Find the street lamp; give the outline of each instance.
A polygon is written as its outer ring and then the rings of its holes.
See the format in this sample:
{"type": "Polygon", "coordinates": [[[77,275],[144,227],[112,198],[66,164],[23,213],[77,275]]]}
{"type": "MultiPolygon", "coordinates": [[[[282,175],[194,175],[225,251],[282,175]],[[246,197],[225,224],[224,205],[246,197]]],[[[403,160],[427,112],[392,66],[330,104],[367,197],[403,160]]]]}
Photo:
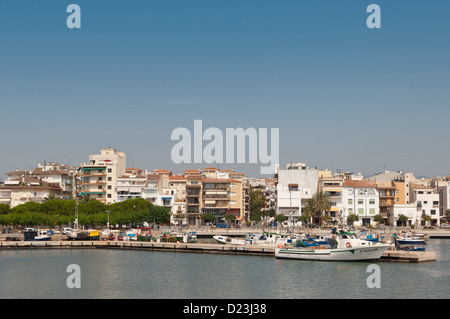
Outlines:
{"type": "Polygon", "coordinates": [[[109,210],[105,211],[108,213],[107,226],[108,231],[110,228],[110,215],[111,211],[109,210]]]}

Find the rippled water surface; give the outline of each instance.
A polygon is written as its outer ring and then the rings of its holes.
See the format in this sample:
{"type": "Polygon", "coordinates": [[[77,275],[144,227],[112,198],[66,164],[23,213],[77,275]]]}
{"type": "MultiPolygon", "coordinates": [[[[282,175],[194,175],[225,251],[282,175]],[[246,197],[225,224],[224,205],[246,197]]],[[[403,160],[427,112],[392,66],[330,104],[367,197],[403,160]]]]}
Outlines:
{"type": "Polygon", "coordinates": [[[399,263],[379,262],[381,273],[381,288],[367,288],[367,278],[372,274],[366,271],[369,263],[323,262],[283,260],[267,257],[169,252],[76,249],[60,250],[32,250],[0,251],[0,298],[183,298],[244,298],[248,299],[261,298],[279,299],[286,298],[449,298],[450,270],[450,240],[433,239],[428,241],[427,249],[437,252],[438,261],[423,263],[399,263]],[[70,273],[66,272],[69,264],[76,264],[80,266],[81,274],[81,288],[68,289],[66,281],[70,273]]]}

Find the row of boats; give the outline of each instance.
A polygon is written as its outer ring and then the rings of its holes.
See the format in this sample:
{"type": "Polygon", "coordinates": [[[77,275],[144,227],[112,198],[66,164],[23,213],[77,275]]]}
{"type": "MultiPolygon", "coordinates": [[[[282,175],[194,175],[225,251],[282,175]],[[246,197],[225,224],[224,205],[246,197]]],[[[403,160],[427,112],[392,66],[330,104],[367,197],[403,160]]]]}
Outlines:
{"type": "MultiPolygon", "coordinates": [[[[103,234],[108,240],[131,241],[149,241],[172,242],[176,242],[193,243],[197,241],[197,236],[195,232],[162,234],[161,236],[152,236],[150,227],[142,227],[134,229],[113,231],[108,229],[102,230],[104,231],[90,229],[85,230],[66,228],[64,229],[63,234],[67,236],[67,240],[88,241],[100,240],[103,234]]],[[[51,241],[53,236],[53,232],[48,230],[39,230],[32,228],[27,228],[24,232],[24,241],[51,241]]]]}
{"type": "MultiPolygon", "coordinates": [[[[394,249],[412,251],[425,251],[426,235],[407,232],[392,235],[392,240],[387,241],[381,240],[380,235],[370,234],[364,232],[357,234],[356,230],[340,228],[333,228],[329,235],[319,236],[308,234],[265,232],[258,234],[248,234],[244,237],[235,237],[219,235],[213,237],[217,243],[233,245],[256,245],[275,246],[275,258],[311,260],[348,261],[378,260],[387,249],[394,249]]],[[[117,240],[132,241],[168,241],[190,243],[198,242],[196,233],[188,233],[164,235],[157,238],[153,237],[149,228],[140,228],[116,234],[117,240]]],[[[68,240],[100,240],[101,232],[97,230],[71,230],[66,233],[68,240]]],[[[52,239],[50,231],[39,231],[35,229],[25,229],[24,236],[24,241],[47,241],[52,239]]],[[[109,233],[109,240],[115,239],[112,233],[109,233]]]]}
{"type": "Polygon", "coordinates": [[[419,235],[411,233],[394,234],[393,241],[387,242],[381,242],[379,235],[363,233],[357,234],[355,230],[333,228],[330,235],[322,236],[313,236],[309,234],[283,234],[266,232],[262,234],[249,234],[243,238],[235,238],[228,236],[212,236],[219,244],[248,245],[262,245],[275,246],[275,257],[289,259],[315,260],[348,261],[378,260],[386,250],[395,246],[395,249],[406,250],[425,250],[423,245],[426,244],[425,235],[419,235]]]}

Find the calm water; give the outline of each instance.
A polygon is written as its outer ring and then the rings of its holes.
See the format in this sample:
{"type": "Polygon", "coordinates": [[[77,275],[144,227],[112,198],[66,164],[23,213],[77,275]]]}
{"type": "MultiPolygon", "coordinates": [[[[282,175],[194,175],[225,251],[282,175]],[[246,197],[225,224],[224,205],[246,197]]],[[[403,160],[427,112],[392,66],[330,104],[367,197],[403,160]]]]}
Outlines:
{"type": "Polygon", "coordinates": [[[369,275],[366,268],[370,263],[319,262],[280,260],[269,257],[139,251],[99,250],[46,250],[0,251],[0,298],[169,298],[173,299],[206,298],[252,299],[309,298],[449,298],[450,272],[450,240],[428,240],[427,249],[437,252],[438,261],[418,264],[378,262],[381,269],[381,288],[368,288],[366,282],[369,275]],[[69,264],[78,264],[81,268],[81,289],[69,289],[65,283],[69,275],[66,271],[69,264]]]}

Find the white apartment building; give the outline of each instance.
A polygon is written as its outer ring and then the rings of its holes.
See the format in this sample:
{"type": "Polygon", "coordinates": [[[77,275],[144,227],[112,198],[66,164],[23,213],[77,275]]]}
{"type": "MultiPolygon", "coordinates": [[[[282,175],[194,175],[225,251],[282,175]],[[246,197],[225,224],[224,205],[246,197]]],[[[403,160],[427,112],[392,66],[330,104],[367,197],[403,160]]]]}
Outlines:
{"type": "Polygon", "coordinates": [[[276,175],[277,181],[277,209],[276,213],[285,215],[289,223],[295,222],[301,215],[306,204],[307,199],[311,199],[317,192],[319,184],[319,175],[317,169],[309,169],[303,164],[296,163],[292,165],[288,164],[284,170],[279,169],[276,175]]]}
{"type": "Polygon", "coordinates": [[[143,198],[143,191],[146,186],[147,181],[147,177],[143,174],[142,170],[136,169],[127,169],[125,174],[121,176],[117,179],[116,192],[116,201],[121,202],[130,199],[143,198]]]}
{"type": "Polygon", "coordinates": [[[406,226],[408,227],[412,225],[419,226],[421,223],[421,219],[422,211],[418,210],[416,205],[414,204],[395,204],[393,207],[393,213],[391,216],[390,225],[399,226],[406,226]],[[405,225],[398,221],[399,216],[401,215],[405,215],[408,219],[408,220],[405,225]]]}
{"type": "Polygon", "coordinates": [[[126,173],[126,156],[125,152],[119,152],[113,148],[107,148],[101,150],[100,154],[89,156],[89,163],[82,163],[79,171],[80,185],[79,196],[89,195],[90,197],[103,202],[107,204],[111,204],[117,201],[117,196],[116,189],[118,178],[126,173]]]}
{"type": "Polygon", "coordinates": [[[374,224],[374,216],[379,214],[379,196],[375,181],[371,180],[345,180],[343,184],[342,201],[342,218],[344,223],[348,224],[347,220],[348,216],[354,214],[358,215],[359,220],[353,224],[357,226],[374,224]]]}
{"type": "MultiPolygon", "coordinates": [[[[421,216],[426,215],[430,215],[433,219],[433,224],[440,227],[440,202],[439,193],[436,188],[418,184],[412,183],[410,184],[412,199],[411,197],[411,202],[414,203],[417,209],[421,216]]],[[[426,226],[426,222],[422,219],[417,218],[413,221],[415,225],[426,226]]]]}

